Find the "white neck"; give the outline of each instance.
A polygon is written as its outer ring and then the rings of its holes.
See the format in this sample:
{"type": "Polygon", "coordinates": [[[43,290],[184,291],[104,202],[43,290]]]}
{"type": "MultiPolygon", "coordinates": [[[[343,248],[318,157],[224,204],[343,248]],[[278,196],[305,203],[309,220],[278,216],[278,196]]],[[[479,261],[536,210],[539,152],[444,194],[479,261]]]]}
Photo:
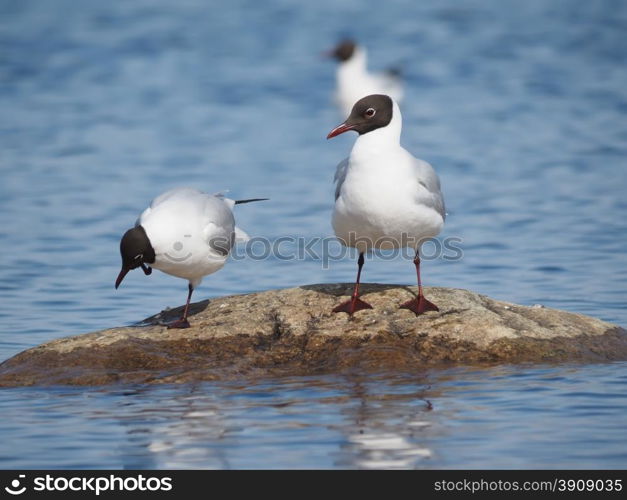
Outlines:
{"type": "Polygon", "coordinates": [[[400,148],[400,139],[402,127],[402,116],[397,103],[393,100],[393,106],[392,119],[388,125],[366,133],[359,136],[356,141],[351,152],[351,160],[360,161],[360,159],[366,159],[384,152],[388,152],[392,148],[400,148]]]}
{"type": "Polygon", "coordinates": [[[342,62],[338,65],[337,74],[338,81],[341,83],[350,83],[350,80],[356,76],[363,74],[367,72],[367,54],[365,49],[359,47],[355,47],[353,54],[348,60],[342,62]]]}

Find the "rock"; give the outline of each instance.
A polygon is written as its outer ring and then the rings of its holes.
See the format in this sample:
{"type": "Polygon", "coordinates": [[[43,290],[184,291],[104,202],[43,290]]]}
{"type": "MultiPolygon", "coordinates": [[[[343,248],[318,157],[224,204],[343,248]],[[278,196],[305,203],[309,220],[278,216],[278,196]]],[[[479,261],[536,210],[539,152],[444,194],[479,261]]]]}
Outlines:
{"type": "Polygon", "coordinates": [[[541,307],[527,307],[498,301],[466,290],[442,288],[428,288],[425,295],[440,307],[440,312],[429,312],[419,317],[397,306],[416,293],[413,287],[375,284],[362,286],[363,296],[375,309],[358,312],[352,321],[344,314],[333,314],[330,310],[350,293],[352,284],[309,286],[218,298],[193,304],[190,330],[169,330],[158,323],[178,318],[182,308],[170,310],[147,319],[138,326],[117,328],[55,340],[23,352],[0,364],[0,386],[19,386],[41,384],[94,385],[116,383],[170,383],[221,379],[245,376],[293,375],[359,370],[421,371],[430,366],[452,364],[626,360],[627,356],[627,332],[622,328],[587,316],[541,307]]]}

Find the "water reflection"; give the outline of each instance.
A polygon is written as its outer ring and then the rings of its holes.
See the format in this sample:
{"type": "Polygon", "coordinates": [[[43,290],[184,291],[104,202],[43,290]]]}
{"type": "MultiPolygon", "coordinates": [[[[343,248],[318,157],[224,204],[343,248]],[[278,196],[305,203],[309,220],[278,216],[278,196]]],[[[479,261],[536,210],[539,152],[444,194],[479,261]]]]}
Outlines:
{"type": "Polygon", "coordinates": [[[181,391],[174,389],[157,389],[158,401],[164,405],[156,407],[146,404],[154,395],[155,391],[148,388],[143,388],[123,396],[131,398],[119,422],[126,430],[128,438],[121,454],[122,466],[127,469],[148,468],[188,468],[193,467],[223,469],[231,468],[227,452],[232,447],[238,445],[233,438],[235,429],[227,420],[220,405],[220,400],[215,394],[196,386],[190,386],[181,391]]]}
{"type": "Polygon", "coordinates": [[[346,443],[342,444],[340,456],[336,464],[341,467],[376,468],[414,468],[432,457],[433,452],[425,442],[425,436],[432,431],[432,404],[426,397],[427,380],[403,380],[404,384],[396,389],[378,383],[376,378],[368,378],[350,377],[345,383],[346,390],[355,404],[342,411],[346,421],[341,428],[346,438],[346,443]]]}
{"type": "Polygon", "coordinates": [[[431,402],[427,397],[437,397],[437,392],[428,388],[428,378],[411,380],[386,376],[363,377],[352,375],[337,379],[330,377],[265,381],[261,383],[212,385],[202,384],[185,387],[165,388],[143,388],[118,394],[119,400],[107,418],[116,418],[126,430],[127,436],[121,457],[125,468],[188,468],[193,467],[227,469],[233,468],[318,467],[321,461],[327,466],[346,468],[420,468],[432,458],[433,452],[425,440],[433,437],[435,428],[431,402]],[[323,454],[318,456],[313,450],[319,447],[323,454]]]}
{"type": "Polygon", "coordinates": [[[627,379],[625,362],[600,365],[529,367],[460,368],[414,376],[383,373],[366,377],[357,375],[280,378],[191,385],[88,389],[11,389],[0,391],[0,412],[3,416],[3,442],[0,452],[0,467],[35,468],[205,468],[228,469],[255,468],[497,468],[620,468],[627,465],[627,453],[620,438],[627,430],[623,416],[627,408],[627,379]]]}

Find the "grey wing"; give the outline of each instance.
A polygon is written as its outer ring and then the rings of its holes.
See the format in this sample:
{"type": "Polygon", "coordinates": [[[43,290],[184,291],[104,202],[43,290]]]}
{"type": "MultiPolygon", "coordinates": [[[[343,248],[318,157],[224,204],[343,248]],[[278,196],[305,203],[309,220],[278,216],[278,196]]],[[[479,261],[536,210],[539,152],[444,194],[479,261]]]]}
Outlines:
{"type": "Polygon", "coordinates": [[[415,162],[418,179],[419,184],[426,189],[426,193],[422,190],[420,190],[419,200],[422,204],[434,209],[445,219],[446,217],[446,209],[444,199],[441,190],[439,178],[430,164],[421,160],[416,159],[415,162]]]}
{"type": "Polygon", "coordinates": [[[348,167],[349,160],[348,157],[341,162],[337,165],[336,170],[334,177],[334,183],[336,184],[335,195],[335,200],[337,200],[340,194],[341,188],[346,176],[348,167]]]}

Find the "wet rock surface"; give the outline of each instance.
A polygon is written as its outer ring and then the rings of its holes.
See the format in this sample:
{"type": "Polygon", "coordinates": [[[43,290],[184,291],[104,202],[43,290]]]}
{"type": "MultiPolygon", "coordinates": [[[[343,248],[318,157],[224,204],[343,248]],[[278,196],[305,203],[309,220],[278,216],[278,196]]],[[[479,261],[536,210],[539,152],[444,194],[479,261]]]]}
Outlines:
{"type": "Polygon", "coordinates": [[[419,371],[431,366],[457,364],[626,360],[627,356],[627,331],[617,326],[588,316],[537,306],[526,307],[499,301],[466,290],[443,288],[427,288],[424,294],[441,309],[417,317],[410,311],[397,307],[417,293],[415,287],[371,284],[362,286],[362,297],[375,309],[359,311],[352,320],[345,314],[333,314],[331,308],[347,298],[352,289],[351,283],[309,286],[218,298],[193,304],[190,317],[191,329],[168,330],[163,323],[177,319],[182,308],[165,311],[145,320],[138,326],[116,328],[55,340],[25,351],[0,364],[0,386],[48,385],[52,384],[95,385],[117,383],[172,383],[272,375],[329,373],[347,370],[378,371],[382,370],[419,371]]]}

